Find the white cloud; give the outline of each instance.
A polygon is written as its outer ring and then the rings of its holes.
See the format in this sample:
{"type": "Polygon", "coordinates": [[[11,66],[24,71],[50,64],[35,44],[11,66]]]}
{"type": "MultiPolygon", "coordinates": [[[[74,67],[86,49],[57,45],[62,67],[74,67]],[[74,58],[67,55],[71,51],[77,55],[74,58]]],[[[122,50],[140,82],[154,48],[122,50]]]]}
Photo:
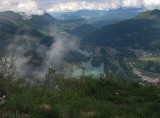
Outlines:
{"type": "Polygon", "coordinates": [[[151,9],[149,10],[156,9],[160,9],[160,0],[122,0],[122,6],[125,7],[138,7],[136,8],[140,7],[144,7],[146,9],[151,9]]]}
{"type": "Polygon", "coordinates": [[[160,0],[142,0],[144,1],[143,4],[146,9],[160,9],[160,0]]]}
{"type": "Polygon", "coordinates": [[[33,14],[43,14],[43,11],[52,12],[56,12],[71,11],[75,11],[84,9],[91,10],[102,10],[115,9],[121,7],[135,7],[137,8],[142,7],[146,9],[160,9],[160,0],[1,0],[0,3],[0,12],[5,11],[23,12],[26,13],[27,16],[29,16],[33,14]]]}
{"type": "Polygon", "coordinates": [[[95,2],[79,1],[71,1],[67,2],[61,3],[56,4],[46,10],[49,12],[53,12],[66,11],[75,11],[83,9],[92,10],[106,10],[111,8],[114,9],[118,7],[119,7],[119,2],[111,2],[113,3],[105,2],[99,2],[101,3],[95,2]]]}
{"type": "Polygon", "coordinates": [[[43,14],[42,10],[40,10],[37,6],[37,5],[36,1],[30,0],[3,0],[1,1],[0,2],[0,12],[7,11],[22,12],[26,14],[28,16],[35,14],[41,15],[42,14],[43,14]]]}
{"type": "Polygon", "coordinates": [[[84,9],[91,10],[99,10],[114,9],[122,7],[133,8],[140,8],[142,7],[146,9],[160,9],[160,0],[91,0],[93,1],[89,0],[67,0],[64,2],[65,1],[57,3],[52,5],[53,6],[49,5],[49,8],[46,9],[47,12],[57,12],[62,11],[60,12],[67,11],[75,11],[84,9]]]}
{"type": "Polygon", "coordinates": [[[143,6],[142,2],[143,4],[143,0],[123,0],[122,3],[122,5],[120,6],[127,7],[133,7],[138,8],[143,6]]]}

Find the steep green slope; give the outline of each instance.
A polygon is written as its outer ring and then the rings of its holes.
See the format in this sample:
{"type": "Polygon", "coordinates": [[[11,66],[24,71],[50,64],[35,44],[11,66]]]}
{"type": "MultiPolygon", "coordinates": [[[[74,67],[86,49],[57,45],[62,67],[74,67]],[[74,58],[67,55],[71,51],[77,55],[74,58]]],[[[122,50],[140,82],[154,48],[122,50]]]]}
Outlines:
{"type": "Polygon", "coordinates": [[[142,13],[138,16],[132,19],[124,21],[108,26],[102,28],[92,33],[87,36],[85,36],[83,41],[85,41],[92,45],[105,46],[120,47],[120,48],[124,47],[141,48],[160,49],[160,35],[159,37],[160,29],[160,23],[159,18],[160,14],[159,10],[155,10],[151,11],[142,13]]]}
{"type": "Polygon", "coordinates": [[[82,37],[95,31],[97,28],[91,25],[87,24],[83,24],[70,31],[67,32],[70,33],[73,35],[77,36],[82,37]]]}
{"type": "Polygon", "coordinates": [[[48,26],[52,26],[55,25],[58,20],[54,18],[50,15],[48,13],[44,13],[44,14],[40,16],[36,15],[33,15],[32,18],[28,19],[27,18],[27,23],[31,26],[38,29],[44,29],[48,27],[48,26]]]}
{"type": "MultiPolygon", "coordinates": [[[[30,19],[25,19],[19,14],[13,12],[7,11],[9,12],[1,12],[0,15],[0,41],[1,49],[5,48],[9,43],[10,45],[10,41],[14,41],[15,38],[13,37],[26,35],[32,37],[33,37],[37,40],[38,40],[43,44],[47,46],[50,46],[52,44],[53,40],[53,38],[44,34],[40,32],[40,27],[43,27],[50,24],[48,24],[50,20],[51,19],[47,19],[45,14],[42,16],[34,16],[30,19]],[[43,22],[43,24],[41,20],[45,21],[43,22]]],[[[53,25],[53,20],[52,23],[53,25]]]]}

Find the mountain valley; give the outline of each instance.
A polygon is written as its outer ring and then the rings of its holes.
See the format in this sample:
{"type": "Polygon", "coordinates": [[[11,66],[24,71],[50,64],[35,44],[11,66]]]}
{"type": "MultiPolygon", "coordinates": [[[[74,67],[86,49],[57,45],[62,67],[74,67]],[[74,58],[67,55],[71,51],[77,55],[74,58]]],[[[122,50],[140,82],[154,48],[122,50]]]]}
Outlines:
{"type": "Polygon", "coordinates": [[[26,64],[31,66],[33,71],[37,67],[42,69],[44,65],[46,57],[48,52],[52,53],[51,50],[58,41],[57,37],[60,38],[64,38],[65,40],[60,41],[61,45],[65,45],[62,43],[68,42],[69,46],[67,51],[61,57],[57,56],[54,63],[50,62],[49,66],[53,65],[52,66],[61,71],[67,73],[66,75],[70,75],[74,70],[73,66],[77,66],[80,70],[80,68],[84,68],[81,64],[90,62],[93,67],[99,67],[103,64],[104,71],[101,71],[95,75],[102,73],[109,74],[114,74],[115,77],[122,78],[137,78],[137,74],[133,73],[133,69],[130,65],[130,62],[134,63],[134,67],[147,71],[155,73],[159,73],[159,57],[160,38],[159,40],[160,27],[159,29],[160,24],[159,20],[160,16],[160,10],[154,10],[152,11],[148,11],[141,13],[137,16],[128,20],[121,21],[114,24],[109,25],[99,28],[87,23],[84,19],[60,20],[54,18],[50,15],[46,13],[44,15],[40,16],[33,15],[30,19],[26,19],[21,15],[17,13],[11,12],[4,12],[0,13],[0,28],[3,29],[0,33],[1,40],[0,41],[1,49],[11,52],[18,58],[21,56],[29,58],[26,64]],[[70,44],[72,40],[76,44],[70,44]],[[19,51],[20,47],[24,51],[19,51]],[[61,62],[56,61],[61,58],[61,62]],[[66,68],[70,71],[65,72],[66,68]],[[43,47],[42,51],[39,47],[43,47]],[[13,49],[17,52],[12,52],[13,49]],[[89,54],[85,54],[86,51],[89,54]],[[71,49],[70,45],[73,46],[71,49]]]}
{"type": "Polygon", "coordinates": [[[160,114],[160,2],[157,0],[0,0],[0,15],[0,118],[159,118],[160,114]]]}

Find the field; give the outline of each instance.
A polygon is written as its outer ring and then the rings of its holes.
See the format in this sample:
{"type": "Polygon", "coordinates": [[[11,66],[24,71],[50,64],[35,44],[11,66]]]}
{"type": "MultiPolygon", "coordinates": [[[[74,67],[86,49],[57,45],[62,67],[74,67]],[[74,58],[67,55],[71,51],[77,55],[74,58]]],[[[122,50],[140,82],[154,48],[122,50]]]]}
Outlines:
{"type": "Polygon", "coordinates": [[[152,57],[148,58],[145,58],[144,61],[148,61],[160,63],[160,57],[152,57]]]}

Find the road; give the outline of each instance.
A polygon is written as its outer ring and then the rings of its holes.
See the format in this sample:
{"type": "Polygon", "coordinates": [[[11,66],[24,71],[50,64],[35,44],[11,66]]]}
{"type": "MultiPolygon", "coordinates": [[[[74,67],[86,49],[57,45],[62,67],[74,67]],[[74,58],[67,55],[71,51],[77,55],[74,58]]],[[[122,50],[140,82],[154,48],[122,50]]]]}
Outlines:
{"type": "Polygon", "coordinates": [[[135,68],[130,61],[129,64],[133,69],[133,73],[140,77],[141,77],[142,80],[145,81],[156,84],[160,82],[160,74],[150,72],[142,70],[142,69],[135,68]]]}

